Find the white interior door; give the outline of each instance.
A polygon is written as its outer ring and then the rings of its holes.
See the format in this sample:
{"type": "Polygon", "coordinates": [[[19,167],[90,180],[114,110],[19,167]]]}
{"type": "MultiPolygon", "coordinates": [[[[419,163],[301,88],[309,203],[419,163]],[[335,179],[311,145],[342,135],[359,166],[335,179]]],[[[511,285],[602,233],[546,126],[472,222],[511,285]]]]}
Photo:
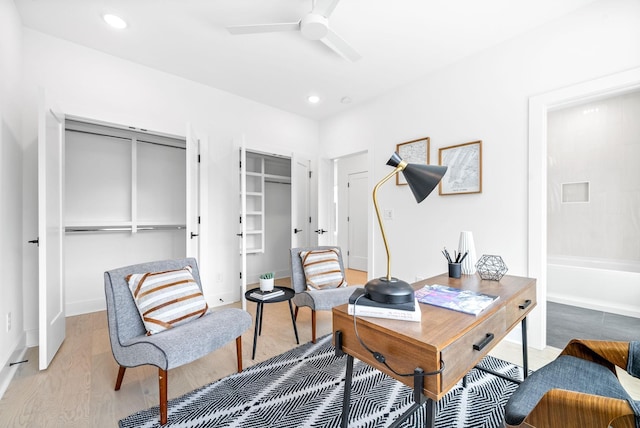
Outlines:
{"type": "Polygon", "coordinates": [[[246,311],[246,300],[243,298],[247,288],[247,227],[245,219],[247,218],[247,163],[246,148],[244,143],[244,139],[242,139],[239,151],[240,155],[239,163],[240,167],[240,219],[239,223],[240,251],[241,262],[240,271],[240,283],[241,293],[240,298],[242,302],[242,306],[246,311]]]}
{"type": "Polygon", "coordinates": [[[201,243],[200,232],[200,141],[191,126],[188,126],[186,140],[186,240],[186,253],[187,257],[193,257],[199,260],[201,243]]]}
{"type": "Polygon", "coordinates": [[[43,90],[40,94],[38,129],[38,185],[39,273],[39,369],[43,370],[48,367],[65,338],[66,321],[65,319],[64,274],[64,148],[65,118],[59,110],[52,108],[45,98],[43,90]]]}
{"type": "Polygon", "coordinates": [[[364,271],[367,271],[367,218],[368,176],[368,172],[353,173],[348,175],[348,223],[348,268],[364,271]]]}
{"type": "Polygon", "coordinates": [[[292,248],[309,246],[311,244],[310,239],[310,230],[312,226],[310,219],[310,160],[301,158],[294,154],[292,158],[292,199],[291,204],[292,210],[291,217],[292,221],[291,242],[292,248]]]}

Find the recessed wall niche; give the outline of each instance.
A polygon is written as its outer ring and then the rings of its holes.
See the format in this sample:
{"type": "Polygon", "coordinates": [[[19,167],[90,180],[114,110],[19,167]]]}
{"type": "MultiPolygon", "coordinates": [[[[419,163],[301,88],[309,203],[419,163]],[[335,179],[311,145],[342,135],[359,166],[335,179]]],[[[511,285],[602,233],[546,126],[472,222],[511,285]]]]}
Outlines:
{"type": "Polygon", "coordinates": [[[575,183],[562,183],[561,190],[562,188],[562,203],[589,203],[589,194],[590,182],[577,182],[575,183]]]}

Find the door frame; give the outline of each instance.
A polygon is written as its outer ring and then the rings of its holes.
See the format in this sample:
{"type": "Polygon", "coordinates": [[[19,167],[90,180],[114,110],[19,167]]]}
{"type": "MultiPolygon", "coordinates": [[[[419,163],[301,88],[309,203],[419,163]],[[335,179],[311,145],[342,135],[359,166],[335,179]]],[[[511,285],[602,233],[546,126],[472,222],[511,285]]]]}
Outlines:
{"type": "Polygon", "coordinates": [[[529,159],[528,174],[529,178],[528,189],[528,276],[537,279],[537,305],[530,317],[529,344],[538,349],[543,349],[546,345],[547,249],[547,113],[551,110],[595,99],[637,90],[640,86],[640,68],[636,68],[556,90],[529,98],[529,159]]]}
{"type": "MultiPolygon", "coordinates": [[[[313,172],[313,161],[310,156],[285,150],[273,149],[269,147],[261,147],[257,148],[246,144],[245,134],[241,134],[233,139],[232,149],[233,151],[232,158],[234,161],[234,171],[241,172],[240,167],[241,149],[245,154],[245,158],[247,152],[269,156],[275,156],[289,159],[292,163],[291,178],[292,182],[291,191],[291,204],[293,208],[295,200],[293,181],[294,179],[293,162],[299,158],[308,159],[310,163],[309,170],[313,172]]],[[[247,280],[246,263],[246,246],[241,243],[246,242],[245,237],[246,234],[245,225],[240,225],[239,230],[244,234],[241,238],[240,255],[239,260],[232,271],[241,273],[236,279],[239,283],[239,298],[242,304],[242,308],[246,310],[246,301],[243,296],[246,291],[247,280]]],[[[235,183],[234,194],[239,195],[237,203],[233,206],[235,210],[234,214],[234,218],[238,218],[242,213],[242,178],[240,175],[239,179],[232,181],[235,183]]],[[[309,180],[309,186],[311,187],[309,201],[317,193],[314,189],[312,180],[309,180]]],[[[310,205],[308,208],[313,219],[317,218],[317,213],[313,214],[313,209],[310,205]]],[[[306,227],[309,229],[313,227],[313,222],[306,227]]],[[[290,216],[292,227],[293,227],[292,212],[290,216]]],[[[238,233],[234,228],[234,233],[238,233]]]]}
{"type": "MultiPolygon", "coordinates": [[[[360,155],[366,156],[366,167],[368,188],[373,189],[373,170],[372,160],[374,156],[372,151],[368,150],[363,150],[336,157],[330,159],[331,167],[331,173],[328,185],[324,190],[325,194],[329,201],[334,202],[334,190],[337,186],[338,199],[335,203],[335,209],[330,215],[330,225],[329,236],[332,237],[331,242],[325,242],[324,245],[337,245],[344,240],[339,238],[342,234],[338,225],[338,219],[335,215],[335,210],[340,212],[339,201],[344,198],[339,197],[341,193],[347,193],[347,188],[341,189],[339,185],[339,179],[336,175],[336,161],[360,155]]],[[[367,196],[367,271],[368,277],[372,277],[374,270],[374,231],[376,231],[374,224],[374,215],[372,199],[367,196]]],[[[343,232],[348,234],[348,229],[343,232]]]]}

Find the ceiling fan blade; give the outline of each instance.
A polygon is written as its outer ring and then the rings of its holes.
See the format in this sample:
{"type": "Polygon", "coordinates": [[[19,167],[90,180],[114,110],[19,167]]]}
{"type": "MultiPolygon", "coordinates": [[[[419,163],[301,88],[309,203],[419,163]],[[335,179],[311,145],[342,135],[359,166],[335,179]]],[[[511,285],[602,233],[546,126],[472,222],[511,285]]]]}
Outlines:
{"type": "Polygon", "coordinates": [[[320,41],[344,58],[350,61],[354,62],[360,59],[361,55],[337,34],[329,28],[327,34],[324,38],[320,39],[320,41]]]}
{"type": "Polygon", "coordinates": [[[226,27],[229,32],[234,35],[250,34],[259,33],[277,32],[288,31],[295,31],[300,29],[300,22],[286,23],[259,24],[249,25],[239,25],[226,27]]]}
{"type": "Polygon", "coordinates": [[[339,0],[316,0],[313,8],[312,13],[320,14],[326,18],[329,18],[332,13],[339,2],[339,0]]]}

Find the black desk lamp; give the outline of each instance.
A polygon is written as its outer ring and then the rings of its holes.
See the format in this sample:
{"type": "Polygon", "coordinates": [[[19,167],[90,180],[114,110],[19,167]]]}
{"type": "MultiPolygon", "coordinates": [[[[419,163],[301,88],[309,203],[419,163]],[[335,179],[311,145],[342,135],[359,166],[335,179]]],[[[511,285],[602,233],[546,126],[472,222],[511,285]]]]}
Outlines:
{"type": "Polygon", "coordinates": [[[386,182],[397,173],[402,172],[417,202],[422,202],[434,189],[447,171],[447,166],[442,166],[408,163],[403,159],[395,152],[386,164],[396,168],[395,170],[378,182],[373,191],[373,200],[387,255],[387,276],[370,280],[365,286],[365,291],[369,298],[377,302],[393,304],[406,303],[413,301],[414,297],[413,289],[407,282],[391,277],[390,266],[390,252],[377,200],[377,192],[380,186],[386,182]]]}

